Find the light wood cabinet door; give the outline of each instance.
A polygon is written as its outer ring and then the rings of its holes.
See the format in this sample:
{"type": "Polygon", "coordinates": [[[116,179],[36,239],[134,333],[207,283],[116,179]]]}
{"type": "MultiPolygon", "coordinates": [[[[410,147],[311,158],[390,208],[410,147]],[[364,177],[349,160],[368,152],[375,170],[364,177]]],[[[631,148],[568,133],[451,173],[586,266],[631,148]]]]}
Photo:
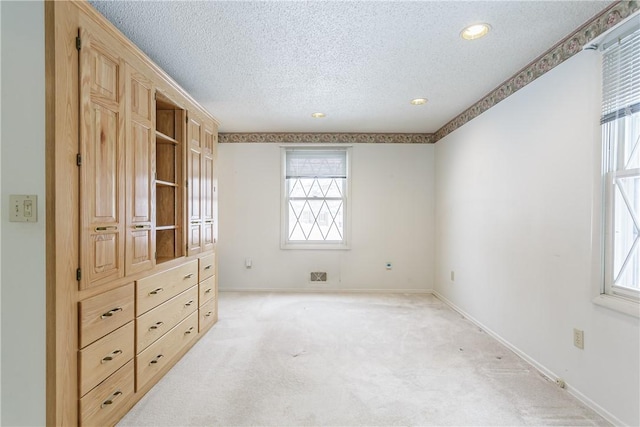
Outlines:
{"type": "Polygon", "coordinates": [[[131,67],[127,66],[125,94],[126,92],[126,161],[126,228],[125,271],[127,275],[151,269],[155,264],[155,228],[154,207],[155,143],[155,131],[154,124],[155,118],[154,89],[151,81],[131,67]]]}
{"type": "Polygon", "coordinates": [[[201,207],[201,167],[203,151],[203,126],[202,121],[195,113],[189,112],[188,128],[187,177],[188,182],[187,195],[187,255],[191,256],[202,252],[202,243],[201,238],[203,225],[201,207]]]}
{"type": "Polygon", "coordinates": [[[124,232],[125,218],[125,163],[124,143],[125,123],[124,82],[124,62],[118,55],[119,47],[115,40],[93,23],[89,21],[80,30],[82,47],[80,53],[80,151],[78,159],[80,170],[81,266],[80,289],[101,285],[125,275],[124,262],[125,240],[124,232]]]}
{"type": "Polygon", "coordinates": [[[216,191],[215,174],[216,151],[217,145],[216,146],[217,133],[211,125],[203,127],[203,144],[201,170],[201,183],[202,187],[201,200],[202,222],[202,230],[201,239],[203,252],[213,250],[216,242],[215,230],[217,225],[216,222],[216,207],[214,195],[216,191]]]}

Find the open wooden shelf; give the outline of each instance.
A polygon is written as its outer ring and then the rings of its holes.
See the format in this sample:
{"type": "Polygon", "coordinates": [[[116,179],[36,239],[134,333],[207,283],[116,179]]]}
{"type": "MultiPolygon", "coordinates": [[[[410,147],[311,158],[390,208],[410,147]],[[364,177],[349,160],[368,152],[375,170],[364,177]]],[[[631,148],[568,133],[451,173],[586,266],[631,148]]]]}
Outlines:
{"type": "Polygon", "coordinates": [[[156,226],[156,230],[158,231],[167,230],[173,230],[177,229],[177,226],[175,225],[168,225],[166,226],[156,226]]]}
{"type": "Polygon", "coordinates": [[[177,140],[163,133],[158,130],[156,130],[156,142],[161,143],[169,143],[174,145],[178,145],[179,143],[177,140]]]}
{"type": "Polygon", "coordinates": [[[186,129],[184,125],[186,117],[186,110],[161,93],[156,91],[156,178],[155,182],[156,192],[156,264],[185,255],[185,244],[182,226],[183,218],[183,184],[184,180],[182,163],[184,146],[186,135],[186,129]]]}

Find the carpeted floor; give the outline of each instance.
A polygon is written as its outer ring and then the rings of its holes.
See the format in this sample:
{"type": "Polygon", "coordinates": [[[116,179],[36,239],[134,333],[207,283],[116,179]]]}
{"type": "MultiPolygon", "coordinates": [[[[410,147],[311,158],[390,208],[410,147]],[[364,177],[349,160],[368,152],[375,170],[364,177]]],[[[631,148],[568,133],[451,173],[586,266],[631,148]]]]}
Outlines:
{"type": "Polygon", "coordinates": [[[431,295],[375,294],[314,294],[220,293],[220,321],[120,422],[119,426],[298,426],[519,425],[609,425],[605,420],[539,374],[536,370],[492,338],[431,295]]]}

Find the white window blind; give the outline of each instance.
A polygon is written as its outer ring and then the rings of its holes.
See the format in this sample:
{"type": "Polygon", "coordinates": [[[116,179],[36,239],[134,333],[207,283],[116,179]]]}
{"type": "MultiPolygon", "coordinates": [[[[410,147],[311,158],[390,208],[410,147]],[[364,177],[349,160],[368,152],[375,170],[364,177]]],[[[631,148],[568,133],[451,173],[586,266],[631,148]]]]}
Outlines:
{"type": "Polygon", "coordinates": [[[300,149],[302,150],[288,150],[286,157],[286,178],[347,178],[347,171],[346,150],[337,150],[325,151],[300,149]]]}
{"type": "Polygon", "coordinates": [[[604,199],[605,203],[604,294],[639,300],[640,294],[640,14],[616,38],[604,44],[603,63],[603,100],[602,107],[604,199]]]}
{"type": "Polygon", "coordinates": [[[636,28],[608,45],[604,52],[603,59],[603,90],[602,123],[640,111],[640,29],[636,28]]]}

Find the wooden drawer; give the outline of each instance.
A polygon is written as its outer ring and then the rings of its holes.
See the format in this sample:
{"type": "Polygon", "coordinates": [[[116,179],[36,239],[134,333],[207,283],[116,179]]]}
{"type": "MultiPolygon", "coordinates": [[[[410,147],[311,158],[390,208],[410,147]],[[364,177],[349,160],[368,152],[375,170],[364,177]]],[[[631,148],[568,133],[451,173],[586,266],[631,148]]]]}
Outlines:
{"type": "Polygon", "coordinates": [[[200,307],[199,312],[199,331],[202,331],[210,326],[217,321],[217,299],[213,298],[200,307]]]}
{"type": "Polygon", "coordinates": [[[215,276],[210,277],[199,283],[199,305],[202,306],[203,304],[216,297],[215,276]]]}
{"type": "Polygon", "coordinates": [[[136,320],[136,352],[139,353],[163,335],[174,327],[190,314],[197,310],[198,306],[198,286],[193,287],[177,296],[144,314],[136,320]]]}
{"type": "Polygon", "coordinates": [[[166,366],[173,363],[172,358],[186,345],[197,337],[198,317],[197,311],[188,317],[141,353],[136,358],[136,390],[139,390],[166,366]]]}
{"type": "Polygon", "coordinates": [[[134,396],[134,363],[132,359],[106,380],[91,391],[80,400],[79,410],[80,414],[80,425],[85,426],[101,426],[114,425],[122,415],[122,407],[134,396]]]}
{"type": "Polygon", "coordinates": [[[199,282],[210,277],[215,273],[215,253],[213,253],[199,258],[199,282]]]}
{"type": "Polygon", "coordinates": [[[130,322],[80,351],[79,356],[80,375],[79,379],[80,389],[80,396],[83,396],[99,383],[120,368],[134,356],[134,322],[130,322]]]}
{"type": "Polygon", "coordinates": [[[139,316],[187,289],[198,283],[198,263],[195,259],[184,264],[154,275],[141,279],[136,282],[136,315],[139,316]]]}
{"type": "Polygon", "coordinates": [[[79,302],[79,335],[80,349],[113,331],[130,321],[134,319],[134,283],[126,285],[88,299],[79,302]]]}

